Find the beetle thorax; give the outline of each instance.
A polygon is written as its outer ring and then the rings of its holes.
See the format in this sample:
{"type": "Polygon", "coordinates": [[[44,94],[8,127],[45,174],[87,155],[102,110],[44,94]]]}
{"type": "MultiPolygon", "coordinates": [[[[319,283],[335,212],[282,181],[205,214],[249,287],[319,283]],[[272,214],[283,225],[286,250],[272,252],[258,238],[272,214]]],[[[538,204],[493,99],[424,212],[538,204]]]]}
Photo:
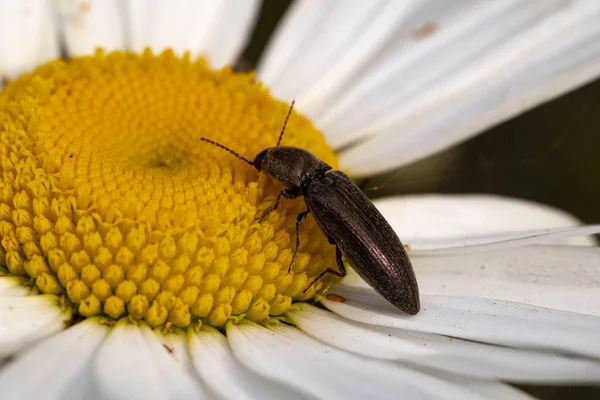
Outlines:
{"type": "Polygon", "coordinates": [[[304,179],[317,173],[329,170],[331,167],[309,152],[300,148],[288,146],[276,146],[268,149],[258,155],[255,164],[258,169],[263,171],[270,176],[289,186],[296,187],[301,187],[304,179]]]}

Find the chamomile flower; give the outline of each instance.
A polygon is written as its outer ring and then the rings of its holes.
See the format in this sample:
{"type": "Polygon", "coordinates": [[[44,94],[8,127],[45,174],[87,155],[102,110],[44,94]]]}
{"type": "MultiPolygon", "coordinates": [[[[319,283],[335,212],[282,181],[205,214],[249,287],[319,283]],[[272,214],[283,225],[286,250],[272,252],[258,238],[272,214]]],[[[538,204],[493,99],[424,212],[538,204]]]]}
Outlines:
{"type": "Polygon", "coordinates": [[[422,312],[410,317],[393,308],[353,273],[341,281],[326,279],[310,285],[323,269],[335,265],[335,252],[310,216],[301,224],[299,255],[288,273],[295,246],[295,218],[305,207],[302,200],[286,201],[262,222],[255,217],[273,203],[282,186],[223,150],[200,141],[201,136],[213,139],[250,159],[276,141],[292,97],[298,105],[287,126],[283,144],[307,149],[334,167],[360,177],[408,163],[454,143],[600,75],[599,3],[584,1],[395,2],[297,1],[285,16],[254,75],[234,72],[230,67],[246,43],[260,4],[255,1],[184,2],[151,1],[46,1],[0,3],[0,31],[6,39],[0,47],[0,71],[9,81],[0,95],[0,360],[0,398],[14,399],[345,398],[521,399],[530,397],[507,383],[594,384],[600,380],[600,310],[599,252],[585,236],[600,232],[599,226],[581,226],[568,214],[524,201],[487,196],[423,196],[388,198],[375,203],[408,246],[422,293],[422,312]],[[45,62],[56,57],[62,45],[71,58],[45,62]]]}

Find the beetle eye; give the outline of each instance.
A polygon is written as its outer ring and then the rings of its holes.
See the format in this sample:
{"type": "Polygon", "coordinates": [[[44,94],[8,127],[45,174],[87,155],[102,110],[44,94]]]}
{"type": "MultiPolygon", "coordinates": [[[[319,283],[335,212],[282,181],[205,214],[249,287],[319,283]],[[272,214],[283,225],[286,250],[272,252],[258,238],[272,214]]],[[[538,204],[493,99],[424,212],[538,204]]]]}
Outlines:
{"type": "Polygon", "coordinates": [[[255,158],[253,162],[254,165],[257,170],[261,171],[262,169],[262,162],[266,156],[268,149],[264,149],[266,150],[261,151],[255,158]]]}

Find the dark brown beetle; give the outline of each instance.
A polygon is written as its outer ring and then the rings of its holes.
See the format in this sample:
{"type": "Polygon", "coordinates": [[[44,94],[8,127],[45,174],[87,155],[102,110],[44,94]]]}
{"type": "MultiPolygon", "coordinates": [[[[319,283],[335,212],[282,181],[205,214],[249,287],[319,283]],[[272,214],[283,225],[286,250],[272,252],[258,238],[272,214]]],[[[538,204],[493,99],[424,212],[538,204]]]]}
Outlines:
{"type": "Polygon", "coordinates": [[[310,211],[330,243],[336,245],[336,258],[339,271],[329,268],[320,274],[313,283],[329,272],[342,278],[347,274],[342,258],[342,253],[358,274],[372,287],[393,305],[405,312],[413,315],[418,313],[420,306],[418,286],[412,266],[404,247],[396,234],[378,210],[350,178],[340,171],[334,170],[328,165],[309,152],[300,148],[280,145],[285,128],[293,107],[292,103],[276,146],[263,150],[251,161],[228,148],[207,138],[200,139],[227,151],[275,179],[283,183],[286,188],[279,193],[273,206],[266,210],[258,220],[262,220],[271,212],[278,208],[281,198],[293,199],[303,195],[307,207],[306,211],[298,215],[296,222],[296,247],[290,268],[294,262],[299,245],[298,228],[310,211]]]}

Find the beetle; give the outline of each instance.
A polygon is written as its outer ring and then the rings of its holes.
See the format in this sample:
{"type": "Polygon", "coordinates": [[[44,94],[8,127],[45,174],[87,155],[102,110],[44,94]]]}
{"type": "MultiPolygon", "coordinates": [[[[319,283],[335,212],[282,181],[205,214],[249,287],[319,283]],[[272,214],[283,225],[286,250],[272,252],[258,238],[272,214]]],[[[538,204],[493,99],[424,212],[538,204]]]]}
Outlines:
{"type": "Polygon", "coordinates": [[[299,246],[299,228],[306,215],[312,213],[318,225],[330,243],[336,246],[336,259],[338,270],[328,268],[315,278],[305,291],[326,274],[330,273],[343,278],[347,274],[342,258],[343,254],[357,273],[374,289],[393,305],[404,312],[413,315],[417,314],[420,308],[418,284],[410,260],[402,243],[390,225],[367,197],[347,175],[333,168],[306,150],[296,147],[280,145],[294,102],[292,102],[276,146],[261,151],[254,159],[250,160],[221,144],[207,138],[199,139],[223,149],[282,183],[285,187],[277,196],[273,206],[264,211],[257,221],[261,220],[277,209],[282,198],[291,199],[303,196],[308,209],[298,215],[296,221],[296,248],[289,267],[291,271],[299,246]]]}

